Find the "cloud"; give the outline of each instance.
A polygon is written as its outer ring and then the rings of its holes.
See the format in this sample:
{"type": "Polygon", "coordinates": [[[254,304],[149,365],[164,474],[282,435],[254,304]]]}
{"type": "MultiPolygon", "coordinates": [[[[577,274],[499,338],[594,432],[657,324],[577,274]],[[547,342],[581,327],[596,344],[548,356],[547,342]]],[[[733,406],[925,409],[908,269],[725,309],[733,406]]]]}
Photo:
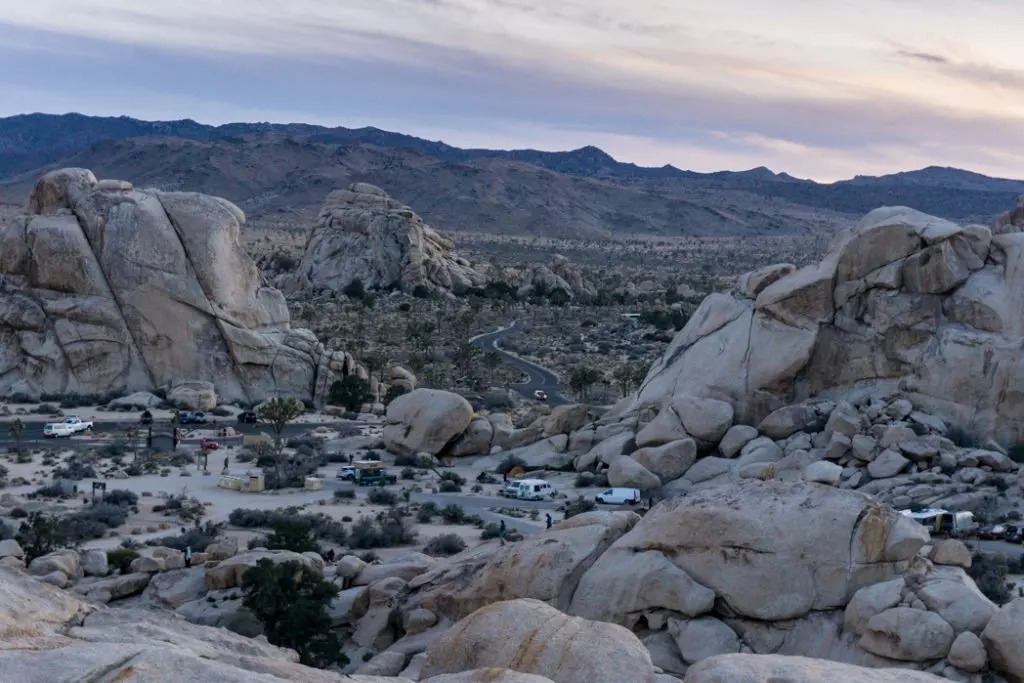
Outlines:
{"type": "Polygon", "coordinates": [[[837,3],[803,0],[753,4],[742,0],[634,0],[627,7],[617,0],[355,0],[343,2],[247,0],[181,0],[173,6],[141,0],[92,0],[87,6],[68,0],[36,0],[3,8],[0,26],[0,107],[11,113],[32,109],[100,111],[156,118],[194,117],[212,122],[259,117],[341,125],[378,125],[425,136],[428,132],[465,147],[474,140],[504,140],[503,146],[559,148],[595,143],[628,160],[708,170],[766,165],[800,175],[831,179],[850,172],[888,172],[917,164],[968,165],[993,173],[1010,173],[1024,151],[1024,99],[1017,99],[1020,74],[974,43],[975,55],[933,38],[947,29],[961,41],[986,29],[996,47],[1010,38],[985,25],[1007,6],[983,0],[969,6],[958,0],[932,0],[935,12],[922,17],[920,2],[864,0],[863,11],[838,10],[837,3]],[[870,17],[884,9],[889,20],[881,26],[870,17]]]}

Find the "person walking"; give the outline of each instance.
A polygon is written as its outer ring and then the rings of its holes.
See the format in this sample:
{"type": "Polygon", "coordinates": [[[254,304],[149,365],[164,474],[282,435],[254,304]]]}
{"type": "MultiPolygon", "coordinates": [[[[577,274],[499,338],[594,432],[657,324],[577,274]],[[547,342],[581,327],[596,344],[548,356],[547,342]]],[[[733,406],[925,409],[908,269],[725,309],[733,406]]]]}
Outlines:
{"type": "Polygon", "coordinates": [[[546,513],[546,525],[547,529],[550,529],[553,525],[553,520],[552,516],[550,512],[546,513]]]}
{"type": "Polygon", "coordinates": [[[501,519],[499,527],[499,536],[502,547],[505,545],[506,527],[505,521],[501,519]]]}
{"type": "Polygon", "coordinates": [[[185,554],[185,567],[190,569],[192,561],[192,553],[190,545],[186,547],[185,554]]]}

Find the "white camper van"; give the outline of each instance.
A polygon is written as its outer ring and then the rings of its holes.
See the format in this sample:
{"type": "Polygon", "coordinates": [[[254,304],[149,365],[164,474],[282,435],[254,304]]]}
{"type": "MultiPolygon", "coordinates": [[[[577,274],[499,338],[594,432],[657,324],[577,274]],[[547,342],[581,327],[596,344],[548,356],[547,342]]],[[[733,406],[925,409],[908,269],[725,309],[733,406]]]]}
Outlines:
{"type": "Polygon", "coordinates": [[[627,504],[631,504],[635,505],[641,503],[641,495],[639,489],[631,488],[609,488],[596,495],[595,500],[597,503],[622,505],[627,504]]]}
{"type": "Polygon", "coordinates": [[[45,437],[49,438],[70,437],[77,431],[74,425],[65,423],[49,423],[44,426],[43,432],[45,437]]]}
{"type": "Polygon", "coordinates": [[[556,495],[556,491],[549,482],[537,479],[524,479],[509,482],[505,487],[502,494],[511,498],[515,498],[523,500],[543,500],[546,498],[552,498],[556,495]]]}

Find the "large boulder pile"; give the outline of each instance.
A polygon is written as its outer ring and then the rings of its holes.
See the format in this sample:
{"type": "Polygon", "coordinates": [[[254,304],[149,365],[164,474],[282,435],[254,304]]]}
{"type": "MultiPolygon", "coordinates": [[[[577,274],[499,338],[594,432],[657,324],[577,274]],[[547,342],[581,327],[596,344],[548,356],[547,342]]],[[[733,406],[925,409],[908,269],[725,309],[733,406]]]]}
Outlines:
{"type": "Polygon", "coordinates": [[[357,279],[365,289],[382,290],[398,289],[409,292],[421,285],[432,291],[442,290],[457,293],[486,284],[486,277],[474,269],[467,260],[454,253],[451,241],[428,226],[413,210],[390,197],[380,188],[364,183],[356,183],[344,190],[336,190],[328,195],[311,231],[302,260],[296,272],[283,278],[281,286],[287,290],[302,291],[324,290],[340,293],[357,279]]]}
{"type": "Polygon", "coordinates": [[[264,285],[256,268],[238,242],[246,218],[240,209],[224,199],[193,193],[138,190],[123,181],[99,180],[86,169],[65,169],[43,175],[30,195],[27,212],[0,229],[0,395],[77,393],[90,395],[151,390],[191,380],[210,381],[223,401],[259,401],[279,393],[317,400],[323,398],[334,377],[357,370],[348,354],[326,351],[309,330],[291,328],[283,294],[264,285]]]}
{"type": "Polygon", "coordinates": [[[597,295],[597,289],[568,258],[562,255],[555,255],[549,264],[540,264],[525,270],[505,272],[502,277],[509,283],[517,285],[517,296],[524,298],[531,296],[563,297],[567,299],[593,300],[597,295]]]}
{"type": "Polygon", "coordinates": [[[1024,363],[1020,351],[1024,336],[1021,320],[1024,307],[1024,234],[1011,218],[1001,219],[996,231],[981,225],[961,226],[902,207],[873,210],[852,227],[838,234],[821,263],[799,269],[789,264],[770,266],[741,277],[734,292],[708,296],[648,375],[631,406],[664,406],[680,395],[728,401],[741,424],[755,425],[780,407],[814,397],[848,399],[862,391],[878,394],[900,391],[916,407],[940,416],[949,424],[981,438],[994,438],[1005,446],[1020,441],[1024,363]]]}

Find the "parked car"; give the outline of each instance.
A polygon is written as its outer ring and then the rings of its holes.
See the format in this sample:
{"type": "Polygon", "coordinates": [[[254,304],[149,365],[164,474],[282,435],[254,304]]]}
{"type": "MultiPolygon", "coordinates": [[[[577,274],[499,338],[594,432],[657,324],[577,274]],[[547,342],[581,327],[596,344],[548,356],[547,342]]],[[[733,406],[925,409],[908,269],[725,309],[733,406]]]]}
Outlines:
{"type": "Polygon", "coordinates": [[[522,479],[510,482],[505,486],[502,492],[506,497],[515,498],[523,500],[543,500],[546,498],[553,498],[557,493],[553,486],[547,481],[536,479],[522,479]]]}
{"type": "Polygon", "coordinates": [[[145,426],[152,425],[154,420],[152,414],[148,409],[142,412],[140,419],[140,424],[145,426]]]}
{"type": "Polygon", "coordinates": [[[354,466],[346,465],[341,468],[337,474],[337,478],[348,481],[354,481],[357,476],[357,470],[354,466]]]}
{"type": "Polygon", "coordinates": [[[205,438],[200,441],[200,448],[207,451],[216,450],[220,449],[220,443],[213,439],[205,438]]]}
{"type": "Polygon", "coordinates": [[[246,411],[238,414],[237,419],[238,423],[243,424],[256,424],[260,421],[256,413],[251,411],[246,411]]]}
{"type": "Polygon", "coordinates": [[[982,540],[1001,540],[1006,532],[1005,526],[997,524],[997,525],[983,527],[978,533],[978,538],[982,540]]]}
{"type": "Polygon", "coordinates": [[[547,401],[548,397],[547,393],[539,389],[534,391],[534,398],[539,401],[547,401]]]}
{"type": "Polygon", "coordinates": [[[76,433],[72,425],[65,423],[49,423],[44,426],[43,435],[47,438],[58,438],[62,437],[69,438],[76,433]]]}
{"type": "Polygon", "coordinates": [[[390,473],[386,470],[382,468],[376,469],[358,469],[355,482],[359,486],[377,485],[382,486],[389,484],[396,484],[398,480],[397,476],[390,473]]]}
{"type": "Polygon", "coordinates": [[[635,505],[641,503],[641,495],[639,489],[631,488],[610,488],[603,491],[595,496],[595,502],[605,504],[613,504],[618,505],[633,504],[635,505]]]}
{"type": "Polygon", "coordinates": [[[197,412],[181,412],[179,415],[179,420],[181,425],[190,424],[204,424],[208,421],[204,412],[199,411],[197,412]]]}

